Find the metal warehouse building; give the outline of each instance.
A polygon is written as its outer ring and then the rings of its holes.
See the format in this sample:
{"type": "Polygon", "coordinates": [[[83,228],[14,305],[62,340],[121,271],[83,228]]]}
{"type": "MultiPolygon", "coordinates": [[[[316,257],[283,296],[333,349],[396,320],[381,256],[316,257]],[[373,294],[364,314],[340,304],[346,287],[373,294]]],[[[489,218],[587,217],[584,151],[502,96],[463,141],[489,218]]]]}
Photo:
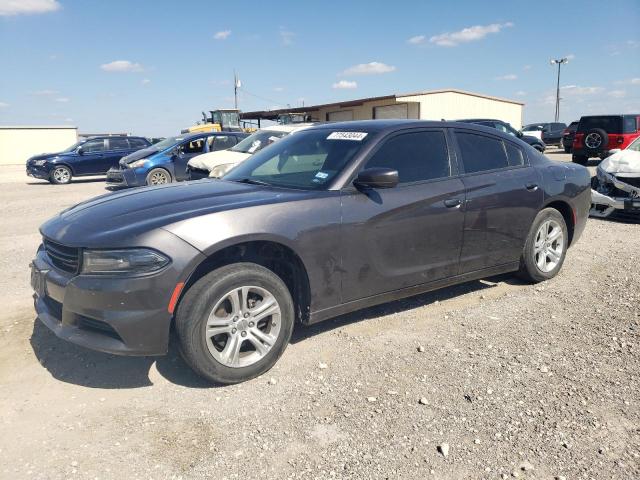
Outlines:
{"type": "Polygon", "coordinates": [[[77,142],[77,128],[68,126],[0,126],[0,165],[5,165],[24,164],[28,158],[36,154],[56,152],[63,150],[77,142]]]}
{"type": "Polygon", "coordinates": [[[338,121],[380,119],[398,119],[451,120],[467,118],[495,118],[509,123],[516,129],[521,129],[523,114],[523,103],[512,100],[500,98],[454,89],[445,89],[413,93],[389,95],[287,109],[264,111],[244,112],[241,117],[246,120],[276,120],[279,114],[288,113],[308,113],[314,121],[338,121]]]}

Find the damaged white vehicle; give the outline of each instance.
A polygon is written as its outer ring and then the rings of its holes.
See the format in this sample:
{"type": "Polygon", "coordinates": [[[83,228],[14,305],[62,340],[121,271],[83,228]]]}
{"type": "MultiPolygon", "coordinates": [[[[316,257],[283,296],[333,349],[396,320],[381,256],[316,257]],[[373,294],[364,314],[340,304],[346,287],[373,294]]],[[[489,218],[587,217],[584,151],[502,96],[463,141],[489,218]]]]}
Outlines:
{"type": "Polygon", "coordinates": [[[596,217],[608,217],[613,214],[636,217],[640,220],[640,138],[638,138],[625,149],[616,151],[612,149],[613,154],[606,158],[598,165],[596,175],[592,180],[592,207],[589,215],[596,217]]]}

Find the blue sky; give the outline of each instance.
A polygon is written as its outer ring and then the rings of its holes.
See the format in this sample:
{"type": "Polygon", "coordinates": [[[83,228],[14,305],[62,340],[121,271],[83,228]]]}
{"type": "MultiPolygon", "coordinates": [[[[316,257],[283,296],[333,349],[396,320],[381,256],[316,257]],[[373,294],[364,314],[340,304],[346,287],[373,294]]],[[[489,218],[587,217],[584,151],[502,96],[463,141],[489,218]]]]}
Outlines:
{"type": "Polygon", "coordinates": [[[145,135],[171,135],[199,119],[201,110],[233,106],[233,70],[237,70],[241,80],[240,109],[249,110],[313,104],[364,97],[450,87],[520,100],[525,103],[525,121],[551,121],[554,113],[555,69],[548,64],[551,57],[569,56],[571,62],[563,67],[561,120],[568,122],[583,114],[640,111],[640,0],[592,1],[379,1],[288,1],[266,2],[71,0],[0,0],[0,124],[74,124],[83,132],[126,132],[145,135]]]}

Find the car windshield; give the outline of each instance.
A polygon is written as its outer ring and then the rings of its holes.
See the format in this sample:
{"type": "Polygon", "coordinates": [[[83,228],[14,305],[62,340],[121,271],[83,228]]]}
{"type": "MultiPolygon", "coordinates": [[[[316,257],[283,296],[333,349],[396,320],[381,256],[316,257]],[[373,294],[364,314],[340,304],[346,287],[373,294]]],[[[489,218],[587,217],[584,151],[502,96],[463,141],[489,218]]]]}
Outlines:
{"type": "Polygon", "coordinates": [[[177,136],[175,137],[169,137],[163,140],[152,145],[152,149],[153,148],[159,151],[166,149],[180,142],[186,138],[185,136],[177,136]]]}
{"type": "Polygon", "coordinates": [[[72,145],[66,149],[61,152],[65,153],[75,151],[78,147],[84,143],[84,140],[83,140],[72,145]]]}
{"type": "Polygon", "coordinates": [[[288,132],[269,130],[261,130],[256,132],[243,140],[229,150],[236,152],[254,154],[274,142],[287,135],[288,135],[288,132]]]}
{"type": "Polygon", "coordinates": [[[640,137],[637,137],[632,143],[628,145],[626,149],[638,152],[640,152],[640,137]]]}
{"type": "Polygon", "coordinates": [[[539,124],[531,124],[529,125],[525,125],[522,130],[523,132],[532,131],[542,131],[544,127],[543,125],[539,124]]]}
{"type": "Polygon", "coordinates": [[[281,187],[309,190],[325,190],[333,179],[355,156],[370,139],[371,135],[366,132],[338,131],[322,128],[301,131],[278,142],[261,151],[239,165],[222,179],[226,180],[249,183],[264,184],[281,187]]]}

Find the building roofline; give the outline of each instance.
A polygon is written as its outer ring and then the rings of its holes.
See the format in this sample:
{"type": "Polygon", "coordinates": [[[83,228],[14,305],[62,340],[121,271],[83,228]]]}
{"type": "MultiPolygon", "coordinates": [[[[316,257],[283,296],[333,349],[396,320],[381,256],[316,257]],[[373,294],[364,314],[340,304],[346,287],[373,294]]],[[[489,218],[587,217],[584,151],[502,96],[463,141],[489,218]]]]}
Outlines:
{"type": "Polygon", "coordinates": [[[0,129],[74,129],[78,130],[76,126],[64,125],[0,125],[0,129]]]}
{"type": "Polygon", "coordinates": [[[323,108],[329,108],[334,107],[339,108],[343,108],[361,105],[366,102],[394,99],[401,99],[412,96],[448,93],[456,93],[465,95],[524,106],[524,103],[513,100],[481,94],[458,89],[450,88],[446,89],[421,91],[412,93],[399,93],[388,95],[364,98],[351,100],[299,107],[281,109],[246,112],[241,113],[241,119],[269,118],[270,117],[275,119],[279,114],[290,113],[301,113],[318,111],[323,108]]]}

